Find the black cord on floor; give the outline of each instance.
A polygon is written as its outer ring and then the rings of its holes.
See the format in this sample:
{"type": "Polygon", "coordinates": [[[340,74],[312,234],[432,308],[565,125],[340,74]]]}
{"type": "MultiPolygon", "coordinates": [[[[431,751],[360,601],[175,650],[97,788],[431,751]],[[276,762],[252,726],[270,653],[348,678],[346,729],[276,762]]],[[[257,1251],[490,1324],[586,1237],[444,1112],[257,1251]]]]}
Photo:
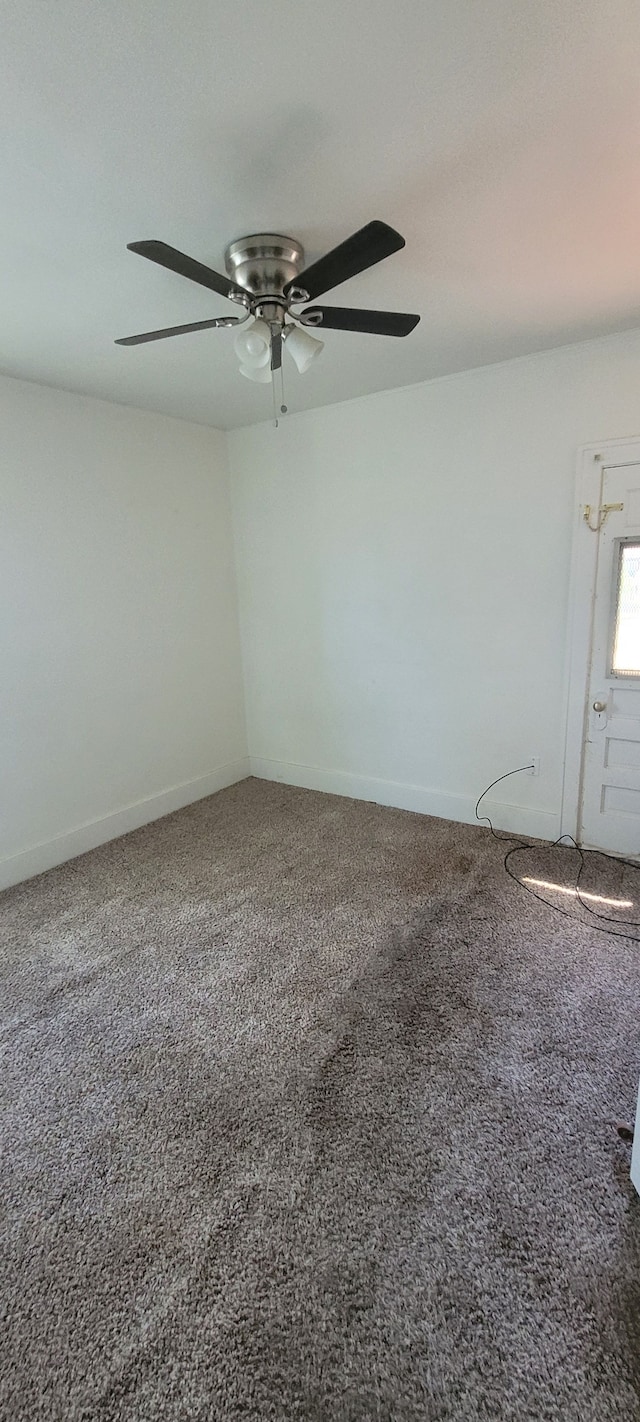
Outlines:
{"type": "MultiPolygon", "coordinates": [[[[528,764],[501,775],[483,790],[476,803],[475,816],[478,823],[487,822],[492,836],[499,842],[512,844],[504,856],[503,865],[509,877],[533,897],[557,913],[575,922],[584,923],[583,919],[553,903],[520,878],[511,865],[513,857],[525,850],[534,850],[541,846],[537,843],[511,835],[497,833],[489,816],[478,813],[481,802],[496,785],[513,775],[532,770],[534,765],[528,764]]],[[[571,835],[562,835],[550,845],[551,849],[558,847],[574,851],[580,856],[575,883],[576,898],[586,912],[605,923],[614,923],[623,928],[640,928],[640,921],[626,921],[598,912],[586,903],[580,892],[580,883],[585,867],[587,856],[595,856],[638,871],[640,864],[597,850],[585,850],[571,835]]],[[[640,943],[640,935],[615,930],[592,923],[592,928],[596,931],[640,943]]]]}

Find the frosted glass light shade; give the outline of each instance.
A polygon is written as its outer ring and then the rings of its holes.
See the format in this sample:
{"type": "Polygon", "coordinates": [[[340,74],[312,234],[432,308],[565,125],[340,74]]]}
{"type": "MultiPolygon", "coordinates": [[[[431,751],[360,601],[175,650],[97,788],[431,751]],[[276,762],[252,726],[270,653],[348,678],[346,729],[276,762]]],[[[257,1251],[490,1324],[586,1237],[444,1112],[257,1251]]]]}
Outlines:
{"type": "Polygon", "coordinates": [[[261,367],[269,363],[270,357],[271,331],[266,322],[258,319],[238,332],[235,338],[234,347],[236,354],[242,365],[246,367],[261,367]]]}
{"type": "Polygon", "coordinates": [[[292,356],[300,373],[305,373],[313,360],[324,347],[324,342],[310,335],[308,331],[298,327],[291,326],[287,327],[286,348],[292,356]]]}
{"type": "Polygon", "coordinates": [[[241,363],[239,367],[240,373],[248,379],[260,383],[270,383],[272,378],[272,374],[269,362],[262,365],[248,365],[241,363]]]}

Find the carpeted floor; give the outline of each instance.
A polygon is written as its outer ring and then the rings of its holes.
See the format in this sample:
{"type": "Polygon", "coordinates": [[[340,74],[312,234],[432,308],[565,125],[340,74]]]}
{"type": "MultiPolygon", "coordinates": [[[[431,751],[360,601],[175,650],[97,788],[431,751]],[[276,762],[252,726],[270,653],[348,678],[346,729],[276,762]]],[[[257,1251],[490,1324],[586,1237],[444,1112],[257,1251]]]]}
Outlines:
{"type": "MultiPolygon", "coordinates": [[[[477,1422],[629,1422],[640,1417],[640,1201],[629,1182],[629,1156],[612,1123],[633,1114],[640,1064],[640,944],[608,937],[555,914],[505,877],[500,846],[482,830],[252,779],[4,894],[0,904],[3,968],[1,1384],[2,1418],[74,1422],[290,1422],[477,1422]]],[[[569,885],[575,866],[562,850],[528,850],[521,872],[569,885]]],[[[590,886],[614,895],[631,884],[629,870],[603,865],[590,886]]]]}

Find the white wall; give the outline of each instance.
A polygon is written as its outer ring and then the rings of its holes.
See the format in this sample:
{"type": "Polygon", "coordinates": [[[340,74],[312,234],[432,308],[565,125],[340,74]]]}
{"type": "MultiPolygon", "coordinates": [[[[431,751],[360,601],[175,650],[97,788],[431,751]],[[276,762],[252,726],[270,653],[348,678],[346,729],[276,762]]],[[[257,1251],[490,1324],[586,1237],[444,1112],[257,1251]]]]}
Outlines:
{"type": "MultiPolygon", "coordinates": [[[[251,768],[254,773],[469,820],[480,788],[502,772],[539,754],[541,777],[507,782],[491,801],[499,824],[545,835],[558,833],[564,746],[567,604],[576,453],[580,444],[640,434],[640,331],[299,415],[229,435],[251,768]]],[[[248,769],[229,501],[226,437],[216,430],[0,377],[0,776],[0,886],[12,883],[240,778],[248,769]]]]}
{"type": "MultiPolygon", "coordinates": [[[[234,431],[230,440],[250,754],[253,773],[471,820],[477,795],[493,778],[537,755],[541,757],[540,779],[517,777],[493,793],[494,812],[503,826],[554,837],[559,832],[566,703],[566,633],[576,454],[580,444],[640,433],[640,332],[634,332],[286,418],[277,431],[267,425],[234,431]]],[[[295,376],[290,375],[289,403],[295,405],[295,376]]]]}
{"type": "Polygon", "coordinates": [[[226,436],[215,430],[2,377],[0,381],[0,600],[0,778],[0,885],[7,885],[242,777],[248,771],[229,499],[226,436]]]}

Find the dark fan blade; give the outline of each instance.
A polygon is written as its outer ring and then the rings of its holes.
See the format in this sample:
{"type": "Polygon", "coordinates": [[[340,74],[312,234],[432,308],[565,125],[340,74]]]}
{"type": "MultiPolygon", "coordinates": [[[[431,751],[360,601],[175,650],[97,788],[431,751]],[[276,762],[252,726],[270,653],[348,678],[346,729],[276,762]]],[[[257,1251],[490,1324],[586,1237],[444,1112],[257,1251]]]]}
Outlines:
{"type": "Polygon", "coordinates": [[[166,243],[156,240],[128,243],[128,249],[147,258],[168,269],[218,293],[226,298],[232,293],[248,296],[246,292],[234,282],[175,249],[166,243]]]}
{"type": "Polygon", "coordinates": [[[382,221],[372,221],[308,268],[285,286],[284,292],[287,296],[293,287],[306,291],[309,299],[314,299],[377,263],[406,245],[401,235],[382,221]]]}
{"type": "Polygon", "coordinates": [[[271,345],[271,370],[274,371],[280,369],[282,362],[282,335],[280,330],[272,334],[271,345]]]}
{"type": "MultiPolygon", "coordinates": [[[[413,330],[420,320],[420,315],[381,311],[363,310],[347,308],[309,307],[301,314],[305,317],[320,313],[323,321],[317,323],[318,329],[326,328],[401,337],[406,336],[413,330]]],[[[315,321],[309,325],[316,329],[315,321]]]]}
{"type": "Polygon", "coordinates": [[[237,321],[232,318],[217,318],[148,332],[116,340],[115,343],[124,346],[129,346],[201,330],[240,324],[240,317],[237,321]]]}

